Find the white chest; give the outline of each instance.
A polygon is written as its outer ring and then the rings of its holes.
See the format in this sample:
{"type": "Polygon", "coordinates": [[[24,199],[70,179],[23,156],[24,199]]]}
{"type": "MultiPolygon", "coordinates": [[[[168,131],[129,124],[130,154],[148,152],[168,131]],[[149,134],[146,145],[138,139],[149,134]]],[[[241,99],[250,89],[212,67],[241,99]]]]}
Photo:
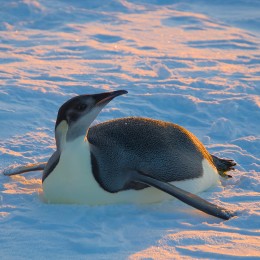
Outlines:
{"type": "Polygon", "coordinates": [[[55,203],[87,203],[94,196],[96,192],[103,191],[96,182],[92,174],[90,155],[89,146],[88,142],[84,142],[83,138],[79,138],[70,143],[67,143],[62,152],[60,158],[59,162],[51,174],[47,177],[43,183],[43,197],[46,202],[55,203]]]}

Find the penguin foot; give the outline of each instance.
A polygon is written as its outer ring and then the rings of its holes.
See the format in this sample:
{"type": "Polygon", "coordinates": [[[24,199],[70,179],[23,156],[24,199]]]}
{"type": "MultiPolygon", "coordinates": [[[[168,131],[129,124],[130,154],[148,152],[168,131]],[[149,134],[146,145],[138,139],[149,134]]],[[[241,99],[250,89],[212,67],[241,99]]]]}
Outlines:
{"type": "Polygon", "coordinates": [[[219,158],[213,155],[211,155],[213,160],[214,164],[216,167],[220,176],[224,178],[231,178],[233,177],[225,172],[230,171],[235,169],[234,167],[236,164],[237,163],[233,160],[229,159],[225,159],[219,158]]]}

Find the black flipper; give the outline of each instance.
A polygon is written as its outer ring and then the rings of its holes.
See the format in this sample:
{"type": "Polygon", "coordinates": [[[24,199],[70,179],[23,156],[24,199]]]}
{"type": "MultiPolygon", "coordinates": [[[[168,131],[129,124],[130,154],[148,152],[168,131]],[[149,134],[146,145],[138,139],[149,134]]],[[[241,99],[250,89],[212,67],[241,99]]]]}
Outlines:
{"type": "Polygon", "coordinates": [[[138,182],[152,186],[169,194],[184,202],[185,203],[206,213],[222,219],[227,220],[234,216],[236,215],[232,212],[231,212],[226,209],[213,204],[203,199],[198,196],[177,187],[171,184],[163,182],[146,175],[144,175],[141,173],[136,173],[134,177],[134,182],[138,182]]]}
{"type": "Polygon", "coordinates": [[[39,163],[23,165],[13,166],[6,168],[2,171],[2,174],[9,176],[16,175],[32,171],[37,171],[44,170],[45,167],[47,163],[45,162],[41,163],[39,163]]]}

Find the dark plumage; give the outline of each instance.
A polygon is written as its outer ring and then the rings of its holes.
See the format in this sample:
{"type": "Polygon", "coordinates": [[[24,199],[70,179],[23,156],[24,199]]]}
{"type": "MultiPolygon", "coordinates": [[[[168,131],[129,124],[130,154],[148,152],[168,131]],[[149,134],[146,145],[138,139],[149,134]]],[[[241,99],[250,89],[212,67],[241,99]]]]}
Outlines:
{"type": "Polygon", "coordinates": [[[110,192],[116,192],[120,190],[132,188],[139,189],[145,185],[135,187],[131,181],[131,173],[134,171],[140,171],[159,180],[167,182],[177,181],[199,177],[203,174],[202,163],[204,157],[213,165],[213,161],[210,155],[199,140],[195,136],[185,129],[175,124],[161,121],[144,118],[136,118],[132,117],[113,120],[99,124],[90,128],[87,136],[90,144],[91,152],[93,157],[94,171],[95,177],[104,189],[110,192]]]}

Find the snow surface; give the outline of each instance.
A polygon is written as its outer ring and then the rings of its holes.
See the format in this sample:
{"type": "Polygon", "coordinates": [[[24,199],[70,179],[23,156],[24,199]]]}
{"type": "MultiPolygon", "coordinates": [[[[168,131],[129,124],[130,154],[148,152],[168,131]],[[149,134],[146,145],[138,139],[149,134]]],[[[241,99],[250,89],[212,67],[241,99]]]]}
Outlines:
{"type": "Polygon", "coordinates": [[[10,165],[30,163],[47,160],[55,148],[53,131],[57,110],[64,101],[77,94],[90,93],[121,89],[129,90],[129,94],[113,100],[100,115],[96,122],[127,116],[144,116],[174,122],[186,127],[200,138],[212,154],[236,160],[238,166],[231,179],[221,181],[223,185],[201,193],[202,197],[212,202],[240,212],[238,216],[226,222],[204,214],[176,200],[150,205],[114,205],[94,207],[71,205],[48,205],[41,202],[41,173],[35,172],[13,177],[0,176],[0,259],[105,259],[231,259],[238,258],[259,259],[260,255],[260,147],[260,65],[259,39],[260,27],[260,0],[211,0],[186,1],[152,0],[73,1],[61,0],[0,0],[0,8],[0,170],[10,165]]]}

